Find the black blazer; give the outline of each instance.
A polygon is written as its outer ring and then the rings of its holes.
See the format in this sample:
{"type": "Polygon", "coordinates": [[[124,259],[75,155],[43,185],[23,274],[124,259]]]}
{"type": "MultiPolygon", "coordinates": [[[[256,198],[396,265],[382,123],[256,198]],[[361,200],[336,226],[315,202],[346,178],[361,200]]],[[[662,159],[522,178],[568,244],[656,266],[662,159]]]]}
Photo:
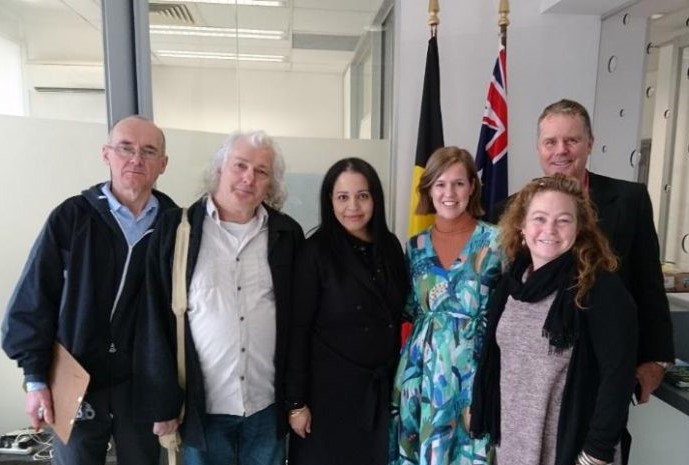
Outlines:
{"type": "Polygon", "coordinates": [[[674,351],[672,325],[660,262],[660,255],[658,239],[653,221],[651,200],[645,185],[606,177],[589,172],[589,195],[598,212],[600,226],[620,260],[620,266],[617,273],[633,297],[638,308],[639,330],[638,363],[650,361],[674,361],[674,351]]]}
{"type": "MultiPolygon", "coordinates": [[[[608,239],[619,260],[618,274],[637,305],[639,334],[637,355],[639,364],[650,361],[674,361],[674,350],[672,326],[667,297],[665,292],[660,260],[659,244],[653,221],[651,200],[645,185],[638,183],[615,179],[589,172],[589,194],[592,202],[597,211],[599,226],[608,239]]],[[[509,203],[511,197],[497,207],[489,221],[496,223],[509,203]]]]}

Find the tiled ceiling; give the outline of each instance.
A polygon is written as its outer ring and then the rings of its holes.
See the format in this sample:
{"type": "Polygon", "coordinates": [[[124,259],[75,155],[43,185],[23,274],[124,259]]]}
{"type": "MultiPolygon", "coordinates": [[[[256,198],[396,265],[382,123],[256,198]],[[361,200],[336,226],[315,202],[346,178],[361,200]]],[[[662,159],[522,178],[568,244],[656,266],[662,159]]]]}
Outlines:
{"type": "MultiPolygon", "coordinates": [[[[277,63],[241,63],[241,66],[254,66],[308,71],[341,73],[351,61],[357,42],[370,28],[383,0],[283,0],[283,6],[275,7],[202,3],[190,1],[156,0],[150,2],[149,23],[153,26],[184,26],[193,33],[203,28],[213,34],[220,31],[221,37],[156,33],[151,35],[152,60],[155,65],[170,66],[236,66],[236,60],[209,60],[163,57],[161,51],[190,52],[212,54],[270,55],[283,58],[277,63]],[[281,31],[282,36],[278,39],[237,38],[234,29],[281,31]]],[[[72,62],[78,64],[102,62],[100,0],[2,0],[3,7],[0,11],[0,30],[9,28],[25,44],[28,59],[38,63],[72,62]]]]}

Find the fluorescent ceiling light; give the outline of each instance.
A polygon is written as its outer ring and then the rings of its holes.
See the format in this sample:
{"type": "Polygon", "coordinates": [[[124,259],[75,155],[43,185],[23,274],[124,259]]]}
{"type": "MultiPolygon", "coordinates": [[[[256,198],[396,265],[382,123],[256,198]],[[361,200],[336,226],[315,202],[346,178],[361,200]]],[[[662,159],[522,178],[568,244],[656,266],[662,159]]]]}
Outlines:
{"type": "Polygon", "coordinates": [[[209,37],[232,37],[256,39],[277,40],[283,40],[286,36],[285,32],[277,30],[267,30],[255,29],[211,27],[200,26],[160,25],[150,25],[150,34],[173,35],[204,36],[209,37]]]}
{"type": "Polygon", "coordinates": [[[158,57],[177,58],[206,59],[223,60],[249,61],[262,62],[282,62],[286,61],[286,57],[282,55],[245,54],[241,53],[237,54],[217,52],[201,52],[189,51],[167,50],[159,50],[154,52],[158,57]]]}
{"type": "Polygon", "coordinates": [[[656,13],[658,14],[652,14],[651,17],[652,20],[656,20],[661,18],[665,15],[661,13],[656,13]]]}
{"type": "MultiPolygon", "coordinates": [[[[286,0],[181,0],[185,3],[198,3],[215,4],[236,5],[257,6],[280,7],[286,5],[286,0]]],[[[161,0],[165,3],[179,3],[180,0],[161,0]]]]}

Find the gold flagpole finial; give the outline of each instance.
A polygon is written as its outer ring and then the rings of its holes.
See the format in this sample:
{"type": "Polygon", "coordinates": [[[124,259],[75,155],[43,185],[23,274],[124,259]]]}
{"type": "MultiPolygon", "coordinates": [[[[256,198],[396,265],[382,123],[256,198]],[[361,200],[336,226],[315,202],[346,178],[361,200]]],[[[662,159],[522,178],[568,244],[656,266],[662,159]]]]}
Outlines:
{"type": "Polygon", "coordinates": [[[509,0],[500,0],[499,7],[499,19],[498,24],[501,28],[509,26],[510,23],[508,18],[509,12],[510,14],[509,0]]]}
{"type": "Polygon", "coordinates": [[[438,0],[429,0],[429,6],[428,10],[429,14],[428,21],[429,27],[430,25],[432,29],[436,28],[439,23],[439,19],[438,15],[439,9],[439,4],[438,0]]]}

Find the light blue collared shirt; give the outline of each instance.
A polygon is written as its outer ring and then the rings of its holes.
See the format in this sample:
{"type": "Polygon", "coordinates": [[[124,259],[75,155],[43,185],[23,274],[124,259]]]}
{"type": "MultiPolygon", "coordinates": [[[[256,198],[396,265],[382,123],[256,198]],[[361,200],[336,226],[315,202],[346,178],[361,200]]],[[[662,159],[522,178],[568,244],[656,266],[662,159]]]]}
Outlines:
{"type": "Polygon", "coordinates": [[[100,189],[106,197],[110,208],[125,236],[130,247],[140,240],[153,223],[159,207],[159,200],[153,195],[151,195],[146,205],[138,217],[134,217],[133,213],[124,205],[118,201],[110,189],[110,182],[106,182],[100,189]]]}

